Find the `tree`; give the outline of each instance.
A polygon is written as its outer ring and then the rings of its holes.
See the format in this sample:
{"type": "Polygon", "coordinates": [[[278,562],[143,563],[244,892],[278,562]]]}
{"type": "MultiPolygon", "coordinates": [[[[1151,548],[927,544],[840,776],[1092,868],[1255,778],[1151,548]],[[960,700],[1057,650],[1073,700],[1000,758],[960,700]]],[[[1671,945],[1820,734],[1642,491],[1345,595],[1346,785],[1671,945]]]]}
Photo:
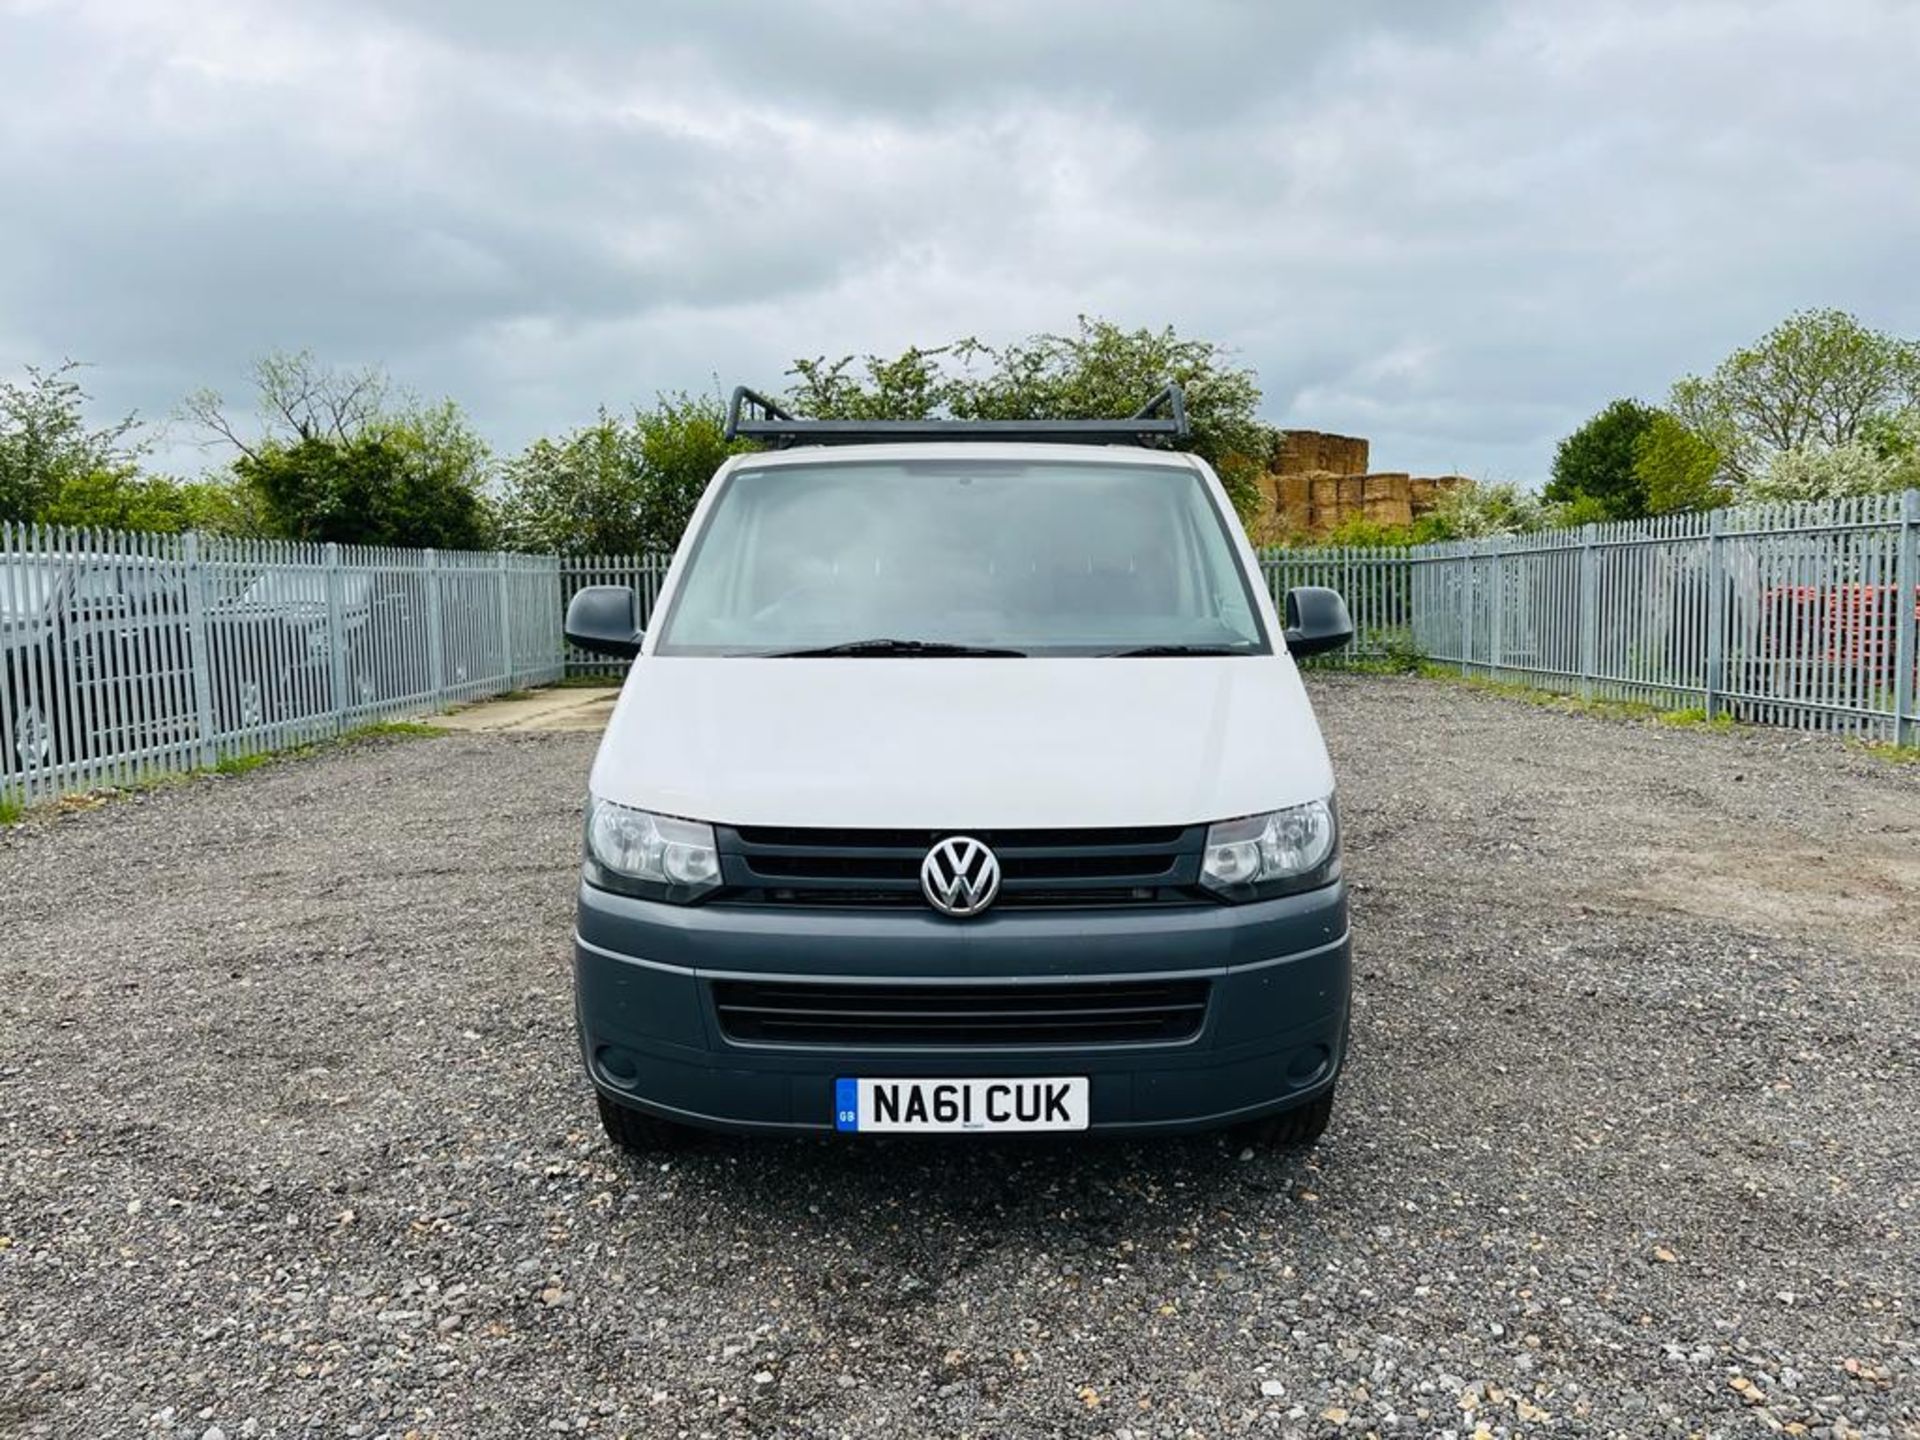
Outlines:
{"type": "Polygon", "coordinates": [[[231,469],[269,536],[298,540],[462,549],[483,548],[494,541],[494,524],[486,489],[492,465],[488,449],[452,400],[428,407],[395,394],[383,370],[326,368],[306,352],[271,355],[255,363],[256,427],[244,427],[230,418],[219,394],[205,390],[189,398],[185,413],[215,440],[237,450],[231,469]]]}
{"type": "Polygon", "coordinates": [[[716,398],[679,394],[658,396],[653,407],[636,410],[633,421],[647,484],[643,527],[648,548],[669,552],[675,547],[713,473],[728,456],[755,448],[748,442],[727,442],[723,409],[716,398]]]}
{"type": "Polygon", "coordinates": [[[1730,503],[1731,489],[1719,480],[1723,460],[1719,448],[1668,411],[1659,410],[1634,443],[1633,468],[1646,495],[1650,515],[1711,510],[1730,503]]]}
{"type": "Polygon", "coordinates": [[[817,418],[912,419],[944,415],[962,419],[1062,419],[1129,415],[1169,379],[1182,385],[1193,433],[1187,447],[1213,465],[1244,516],[1258,506],[1255,480],[1273,451],[1274,432],[1256,417],[1261,396],[1255,375],[1212,342],[1181,338],[1173,329],[1128,331],[1108,321],[1082,316],[1072,335],[1041,334],[997,349],[971,338],[932,348],[911,347],[890,360],[879,356],[797,359],[790,373],[798,378],[787,397],[795,412],[817,418]]]}
{"type": "Polygon", "coordinates": [[[538,439],[504,466],[501,523],[507,543],[525,550],[582,554],[622,554],[672,551],[708,482],[727,456],[752,448],[749,444],[724,440],[724,413],[715,398],[677,394],[662,396],[624,419],[601,411],[596,421],[558,439],[538,439]]]}
{"type": "Polygon", "coordinates": [[[190,529],[240,534],[239,517],[228,501],[232,487],[208,482],[183,482],[167,476],[144,476],[131,471],[98,469],[76,473],[64,479],[43,497],[34,519],[44,524],[74,528],[176,533],[190,529]]]}
{"type": "Polygon", "coordinates": [[[990,353],[978,341],[967,339],[931,349],[911,347],[891,361],[871,354],[857,361],[866,378],[850,373],[857,357],[796,359],[789,373],[800,378],[785,397],[797,414],[818,419],[879,420],[924,419],[953,411],[963,403],[969,381],[963,376],[947,376],[942,367],[948,357],[964,366],[977,356],[990,353]]]}
{"type": "Polygon", "coordinates": [[[1920,462],[1920,403],[1897,411],[1877,415],[1862,426],[1861,436],[1882,457],[1896,463],[1920,462]]]}
{"type": "Polygon", "coordinates": [[[633,554],[646,549],[643,514],[646,489],[642,463],[631,428],[602,409],[596,422],[554,440],[541,437],[503,465],[500,516],[504,544],[526,551],[590,554],[633,554]]]}
{"type": "Polygon", "coordinates": [[[1617,399],[1558,444],[1552,468],[1552,477],[1541,494],[1550,505],[1569,506],[1580,504],[1584,518],[1607,520],[1636,519],[1648,513],[1648,494],[1635,466],[1636,445],[1654,421],[1655,412],[1634,399],[1617,399]]]}
{"type": "Polygon", "coordinates": [[[1920,488],[1920,407],[1880,419],[1855,438],[1833,445],[1808,444],[1784,450],[1771,457],[1767,470],[1742,487],[1742,498],[1753,503],[1818,501],[1920,488]]]}
{"type": "Polygon", "coordinates": [[[1485,482],[1466,479],[1441,491],[1432,510],[1414,524],[1415,541],[1466,539],[1523,533],[1544,528],[1550,521],[1549,511],[1540,498],[1510,482],[1485,482]]]}
{"type": "MultiPolygon", "coordinates": [[[[1751,346],[1736,351],[1705,378],[1688,376],[1674,385],[1669,407],[1689,428],[1721,450],[1722,477],[1743,493],[1789,451],[1806,456],[1859,441],[1870,442],[1874,424],[1920,401],[1920,344],[1870,329],[1845,312],[1829,309],[1797,312],[1751,346]]],[[[1850,452],[1854,460],[1838,462],[1844,469],[1866,452],[1850,452]]]]}
{"type": "Polygon", "coordinates": [[[472,476],[448,467],[447,459],[423,444],[419,432],[406,425],[388,423],[346,441],[314,437],[289,443],[267,442],[233,462],[236,476],[258,500],[267,533],[280,538],[358,544],[478,549],[492,543],[492,527],[484,500],[472,476]]]}
{"type": "Polygon", "coordinates": [[[75,378],[78,362],[68,361],[50,370],[27,366],[25,382],[0,382],[0,522],[112,524],[83,509],[78,501],[83,492],[99,493],[123,489],[134,482],[146,444],[133,414],[101,427],[89,427],[82,411],[91,398],[75,378]],[[58,513],[52,508],[64,492],[70,499],[58,513]]]}
{"type": "Polygon", "coordinates": [[[222,535],[263,538],[268,534],[257,496],[228,476],[213,474],[198,479],[172,481],[180,498],[183,515],[181,528],[222,535]]]}
{"type": "Polygon", "coordinates": [[[398,482],[385,496],[385,515],[392,538],[381,543],[460,549],[487,549],[497,542],[497,521],[488,489],[494,471],[490,449],[452,399],[433,407],[407,406],[374,423],[367,432],[395,451],[400,459],[398,482]]]}
{"type": "Polygon", "coordinates": [[[191,394],[183,404],[183,416],[242,455],[254,455],[263,444],[317,440],[349,443],[379,423],[387,414],[392,384],[378,366],[347,369],[324,366],[308,350],[296,352],[274,352],[252,363],[259,435],[253,437],[227,415],[222,395],[208,388],[191,394]]]}

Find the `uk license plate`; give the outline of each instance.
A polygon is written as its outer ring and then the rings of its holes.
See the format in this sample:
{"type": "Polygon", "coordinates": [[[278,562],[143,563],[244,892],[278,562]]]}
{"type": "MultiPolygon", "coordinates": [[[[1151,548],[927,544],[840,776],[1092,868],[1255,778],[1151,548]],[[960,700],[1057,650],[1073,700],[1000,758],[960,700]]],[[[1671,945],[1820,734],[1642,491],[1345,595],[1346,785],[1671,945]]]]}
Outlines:
{"type": "Polygon", "coordinates": [[[835,1125],[841,1132],[993,1132],[1086,1130],[1089,1123],[1089,1083],[1087,1077],[1022,1078],[1006,1079],[842,1078],[836,1081],[835,1125]]]}

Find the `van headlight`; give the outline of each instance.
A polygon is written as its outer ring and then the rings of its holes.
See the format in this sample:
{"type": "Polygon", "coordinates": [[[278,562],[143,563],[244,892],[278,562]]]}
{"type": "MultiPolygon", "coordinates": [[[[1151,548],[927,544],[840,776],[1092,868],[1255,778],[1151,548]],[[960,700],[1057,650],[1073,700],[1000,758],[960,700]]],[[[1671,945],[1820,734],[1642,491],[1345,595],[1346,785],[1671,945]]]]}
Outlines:
{"type": "Polygon", "coordinates": [[[584,876],[588,883],[600,888],[671,903],[690,903],[720,886],[720,866],[713,829],[709,824],[655,814],[589,796],[586,811],[584,876]]]}
{"type": "Polygon", "coordinates": [[[1201,885],[1224,898],[1239,901],[1265,898],[1329,883],[1338,871],[1338,824],[1332,796],[1269,813],[1220,822],[1209,827],[1201,870],[1201,885]]]}

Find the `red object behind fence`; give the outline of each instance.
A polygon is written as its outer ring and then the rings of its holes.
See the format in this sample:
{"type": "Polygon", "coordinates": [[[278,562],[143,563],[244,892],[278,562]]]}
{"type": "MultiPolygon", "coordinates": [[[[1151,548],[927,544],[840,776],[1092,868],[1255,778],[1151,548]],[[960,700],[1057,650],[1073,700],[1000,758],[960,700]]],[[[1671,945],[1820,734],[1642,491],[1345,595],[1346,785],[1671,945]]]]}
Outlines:
{"type": "MultiPolygon", "coordinates": [[[[1818,662],[1890,681],[1895,667],[1898,638],[1898,586],[1857,584],[1836,586],[1786,586],[1769,589],[1764,595],[1762,651],[1772,658],[1818,662]]],[[[1915,618],[1920,618],[1920,587],[1916,588],[1915,618]]]]}

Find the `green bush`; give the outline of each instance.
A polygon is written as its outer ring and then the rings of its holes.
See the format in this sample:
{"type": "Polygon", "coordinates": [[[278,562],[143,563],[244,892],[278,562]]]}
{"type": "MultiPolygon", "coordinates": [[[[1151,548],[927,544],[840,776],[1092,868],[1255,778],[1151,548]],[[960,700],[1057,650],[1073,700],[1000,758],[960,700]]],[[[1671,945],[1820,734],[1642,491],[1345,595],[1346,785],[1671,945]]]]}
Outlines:
{"type": "Polygon", "coordinates": [[[1398,627],[1382,632],[1376,641],[1377,654],[1374,658],[1375,665],[1388,673],[1415,674],[1421,671],[1425,662],[1424,654],[1417,648],[1410,628],[1398,627]]]}
{"type": "Polygon", "coordinates": [[[1621,520],[1638,518],[1648,514],[1647,486],[1636,468],[1636,447],[1655,419],[1655,411],[1635,400],[1622,398],[1613,402],[1558,444],[1550,478],[1541,495],[1550,506],[1579,506],[1583,517],[1596,520],[1621,520]]]}
{"type": "Polygon", "coordinates": [[[26,366],[24,382],[0,382],[0,522],[102,526],[166,505],[165,487],[141,482],[137,471],[146,446],[137,420],[132,414],[103,427],[89,427],[83,412],[90,398],[74,376],[79,364],[71,361],[51,370],[26,366]]]}
{"type": "Polygon", "coordinates": [[[602,411],[595,422],[554,440],[539,439],[503,467],[501,521],[507,543],[519,549],[546,553],[621,554],[672,551],[709,479],[729,455],[752,448],[744,442],[728,443],[724,437],[724,417],[717,400],[680,394],[659,397],[653,405],[621,418],[602,411]]]}
{"type": "Polygon", "coordinates": [[[486,548],[495,542],[496,527],[487,490],[493,464],[487,447],[454,401],[427,406],[395,393],[379,367],[345,370],[323,366],[308,352],[270,354],[255,363],[255,425],[243,427],[228,416],[221,396],[206,390],[188,398],[184,413],[213,439],[237,451],[230,468],[238,493],[202,495],[207,514],[251,533],[292,540],[458,549],[486,548]]]}
{"type": "Polygon", "coordinates": [[[1212,464],[1244,519],[1255,513],[1259,498],[1256,480],[1274,451],[1275,432],[1257,417],[1261,396],[1255,375],[1214,342],[1183,338],[1171,328],[1127,330],[1107,320],[1081,316],[1074,334],[1040,334],[999,348],[969,338],[932,348],[912,347],[891,359],[878,356],[798,359],[790,373],[797,379],[786,397],[796,413],[817,418],[918,419],[944,415],[962,419],[1063,419],[1129,416],[1169,379],[1182,386],[1193,433],[1186,447],[1212,464]]]}
{"type": "Polygon", "coordinates": [[[1671,413],[1661,409],[1635,442],[1633,466],[1647,497],[1648,510],[1652,515],[1712,510],[1729,503],[1730,491],[1719,479],[1723,460],[1718,446],[1671,413]]]}
{"type": "Polygon", "coordinates": [[[478,442],[447,447],[446,438],[402,420],[345,440],[315,437],[286,444],[268,441],[234,461],[234,473],[257,503],[265,533],[292,540],[482,550],[494,542],[494,525],[482,486],[485,476],[478,442]]]}

